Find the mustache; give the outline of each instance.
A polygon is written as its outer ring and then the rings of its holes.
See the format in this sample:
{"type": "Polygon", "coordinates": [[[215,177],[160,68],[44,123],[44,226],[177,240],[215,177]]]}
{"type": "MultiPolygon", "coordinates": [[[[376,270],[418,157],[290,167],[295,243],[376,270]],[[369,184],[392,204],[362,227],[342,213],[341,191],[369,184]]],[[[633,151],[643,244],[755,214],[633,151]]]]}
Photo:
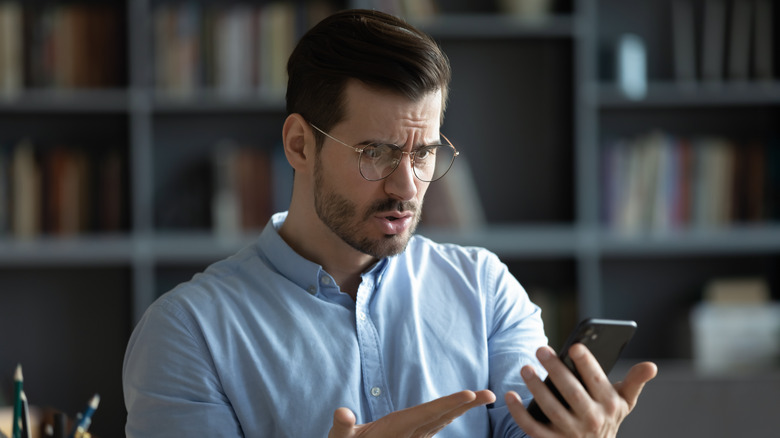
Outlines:
{"type": "Polygon", "coordinates": [[[388,198],[388,199],[377,201],[370,205],[366,212],[366,218],[370,217],[377,213],[392,211],[404,212],[409,211],[415,213],[419,210],[420,206],[416,201],[400,201],[388,198]]]}

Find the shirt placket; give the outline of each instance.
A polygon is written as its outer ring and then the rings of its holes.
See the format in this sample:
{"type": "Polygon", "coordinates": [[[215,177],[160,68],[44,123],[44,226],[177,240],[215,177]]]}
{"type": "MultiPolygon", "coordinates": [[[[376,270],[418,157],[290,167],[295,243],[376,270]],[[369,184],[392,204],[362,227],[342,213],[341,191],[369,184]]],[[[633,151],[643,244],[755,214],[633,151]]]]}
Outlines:
{"type": "Polygon", "coordinates": [[[357,294],[356,307],[356,324],[361,360],[363,387],[365,398],[368,402],[369,408],[373,421],[393,412],[393,408],[386,376],[383,365],[382,356],[378,334],[371,317],[368,304],[376,284],[368,278],[364,277],[357,294]]]}

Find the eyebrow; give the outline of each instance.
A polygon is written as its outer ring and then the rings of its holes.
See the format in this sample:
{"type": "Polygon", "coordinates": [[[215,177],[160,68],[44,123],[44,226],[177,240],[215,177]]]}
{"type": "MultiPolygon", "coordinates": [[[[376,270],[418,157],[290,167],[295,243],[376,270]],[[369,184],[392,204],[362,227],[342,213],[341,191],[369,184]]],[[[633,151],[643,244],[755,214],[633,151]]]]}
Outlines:
{"type": "MultiPolygon", "coordinates": [[[[396,143],[378,140],[366,140],[357,144],[354,146],[384,145],[382,144],[396,146],[403,149],[404,148],[396,143]]],[[[446,144],[442,142],[442,137],[439,133],[439,142],[428,143],[416,144],[412,146],[412,150],[418,150],[430,146],[446,144]]]]}

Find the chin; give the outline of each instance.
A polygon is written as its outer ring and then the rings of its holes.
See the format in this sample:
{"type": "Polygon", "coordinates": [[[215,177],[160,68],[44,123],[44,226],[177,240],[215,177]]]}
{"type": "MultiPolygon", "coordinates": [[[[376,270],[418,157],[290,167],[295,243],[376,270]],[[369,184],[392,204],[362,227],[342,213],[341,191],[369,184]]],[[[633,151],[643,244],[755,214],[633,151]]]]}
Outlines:
{"type": "Polygon", "coordinates": [[[412,232],[396,235],[386,235],[378,240],[364,240],[352,246],[356,249],[366,254],[379,259],[396,255],[402,253],[406,248],[413,233],[412,232]]]}

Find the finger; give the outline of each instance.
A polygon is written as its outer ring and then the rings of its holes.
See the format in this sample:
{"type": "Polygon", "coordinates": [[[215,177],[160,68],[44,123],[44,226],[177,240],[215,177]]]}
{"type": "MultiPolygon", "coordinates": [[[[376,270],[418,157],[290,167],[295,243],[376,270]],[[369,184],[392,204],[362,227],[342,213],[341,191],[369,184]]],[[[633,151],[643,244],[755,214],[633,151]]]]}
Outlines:
{"type": "Polygon", "coordinates": [[[637,402],[638,398],[646,383],[656,377],[658,370],[657,365],[651,362],[643,362],[633,366],[629,371],[627,375],[623,381],[616,384],[615,387],[620,395],[628,403],[629,409],[632,411],[637,402]]]}
{"type": "Polygon", "coordinates": [[[450,418],[449,422],[459,417],[469,410],[474,408],[480,406],[495,402],[496,398],[495,394],[489,390],[483,390],[474,392],[475,397],[472,401],[462,405],[457,408],[443,414],[441,418],[450,418]]]}
{"type": "MultiPolygon", "coordinates": [[[[537,357],[548,373],[549,378],[568,405],[578,404],[581,406],[591,400],[587,392],[575,374],[558,357],[550,347],[543,347],[537,350],[537,357]]],[[[549,419],[560,426],[565,422],[571,422],[571,418],[565,404],[561,403],[553,392],[547,390],[540,393],[534,392],[533,388],[529,387],[538,403],[549,419]]],[[[535,373],[532,367],[524,370],[527,374],[535,373]]],[[[546,390],[548,385],[542,385],[546,390]]]]}
{"type": "Polygon", "coordinates": [[[557,356],[552,348],[544,346],[537,350],[537,357],[542,365],[547,371],[549,377],[559,391],[568,387],[581,387],[582,385],[566,364],[557,356]]]}
{"type": "Polygon", "coordinates": [[[607,376],[599,363],[585,345],[579,343],[572,346],[569,350],[569,356],[575,365],[585,387],[592,398],[598,401],[602,401],[614,396],[614,389],[607,376]]]}
{"type": "MultiPolygon", "coordinates": [[[[521,370],[521,375],[538,406],[556,428],[568,430],[573,427],[574,419],[568,409],[548,386],[546,382],[542,381],[532,366],[526,365],[521,370]]],[[[548,369],[549,375],[552,381],[554,371],[563,374],[556,379],[556,388],[563,387],[561,382],[571,380],[568,385],[574,384],[582,388],[582,387],[573,375],[562,363],[557,357],[546,357],[547,353],[539,350],[538,355],[548,369]],[[562,370],[552,371],[549,370],[558,366],[564,367],[562,370]]],[[[550,348],[545,349],[551,352],[550,348]]]]}
{"type": "Polygon", "coordinates": [[[353,436],[353,430],[356,422],[356,418],[354,414],[349,408],[341,407],[334,412],[333,419],[333,425],[328,435],[328,438],[348,438],[353,436]]]}
{"type": "Polygon", "coordinates": [[[411,416],[410,419],[419,424],[425,424],[432,418],[439,418],[444,415],[468,404],[476,400],[478,396],[472,391],[460,391],[408,409],[411,416]]]}
{"type": "Polygon", "coordinates": [[[606,420],[620,422],[630,411],[628,404],[611,383],[598,361],[583,344],[575,344],[569,349],[569,354],[579,373],[587,392],[580,397],[569,399],[572,410],[579,419],[597,428],[606,420]]]}
{"type": "Polygon", "coordinates": [[[429,403],[442,408],[437,415],[432,412],[430,416],[415,431],[415,435],[433,435],[448,425],[453,421],[471,409],[476,407],[495,402],[496,397],[492,391],[488,390],[482,390],[477,392],[467,391],[463,391],[434,401],[429,403]],[[470,400],[456,406],[450,403],[449,397],[458,400],[470,400]],[[441,403],[441,401],[447,401],[447,403],[441,403]]]}
{"type": "Polygon", "coordinates": [[[526,409],[519,395],[514,391],[510,391],[505,394],[505,401],[508,409],[511,415],[517,424],[527,435],[537,438],[544,438],[551,435],[551,431],[549,427],[536,421],[526,409]]]}

